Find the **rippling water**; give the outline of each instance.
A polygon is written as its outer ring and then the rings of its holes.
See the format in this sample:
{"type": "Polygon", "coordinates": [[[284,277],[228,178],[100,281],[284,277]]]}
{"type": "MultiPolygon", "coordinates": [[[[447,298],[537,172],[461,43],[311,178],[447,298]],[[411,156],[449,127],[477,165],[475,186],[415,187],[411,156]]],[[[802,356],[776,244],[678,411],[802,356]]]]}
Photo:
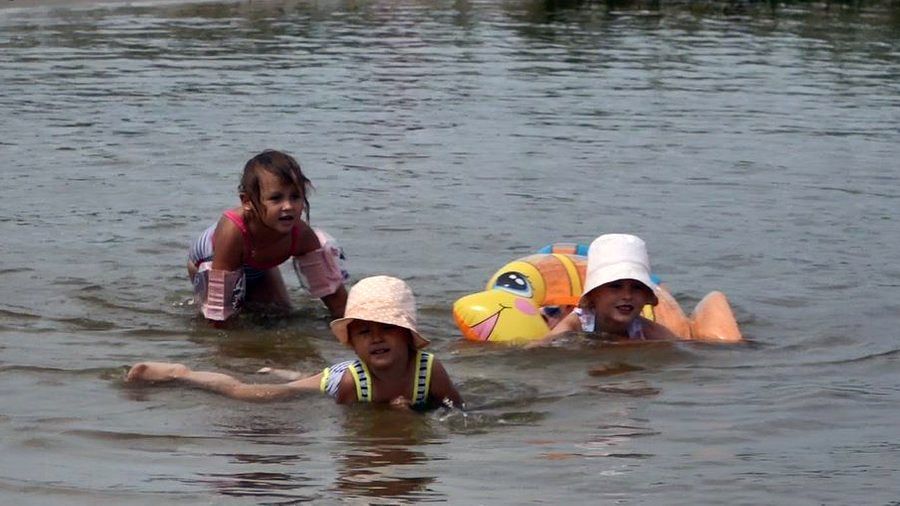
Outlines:
{"type": "Polygon", "coordinates": [[[22,504],[367,502],[712,504],[895,503],[900,458],[899,267],[900,16],[895,8],[814,4],[767,7],[743,4],[615,8],[615,3],[401,0],[392,2],[112,3],[0,8],[0,151],[2,155],[0,299],[0,502],[22,504]],[[388,272],[409,279],[420,300],[422,326],[472,406],[468,415],[438,412],[425,417],[355,406],[347,409],[316,397],[288,403],[251,406],[192,389],[126,387],[120,379],[126,365],[142,359],[174,360],[253,378],[252,371],[267,363],[309,372],[347,355],[328,334],[326,313],[287,279],[299,307],[288,319],[248,318],[227,333],[194,320],[184,268],[187,243],[236,199],[237,174],[248,157],[269,146],[295,154],[315,184],[311,221],[336,235],[348,251],[354,278],[388,272]],[[712,288],[728,293],[749,343],[741,346],[668,345],[637,348],[585,347],[532,351],[462,344],[448,312],[453,299],[478,289],[496,268],[551,241],[582,241],[613,230],[637,233],[647,240],[655,269],[687,309],[712,288]]]}

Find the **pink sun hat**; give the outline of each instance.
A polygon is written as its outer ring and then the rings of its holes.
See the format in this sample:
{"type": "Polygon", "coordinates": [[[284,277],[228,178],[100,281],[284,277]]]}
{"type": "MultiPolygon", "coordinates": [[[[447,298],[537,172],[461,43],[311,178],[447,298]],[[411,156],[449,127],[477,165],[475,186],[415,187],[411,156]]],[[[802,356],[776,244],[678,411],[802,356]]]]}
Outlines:
{"type": "MultiPolygon", "coordinates": [[[[651,280],[649,258],[644,241],[636,236],[628,234],[606,234],[598,237],[591,243],[588,253],[588,265],[582,298],[596,288],[611,282],[626,279],[633,279],[643,284],[653,292],[657,285],[651,280]]],[[[654,293],[651,300],[651,305],[657,305],[657,300],[654,293]]]]}
{"type": "Polygon", "coordinates": [[[354,320],[363,320],[398,326],[407,329],[411,332],[416,350],[425,347],[430,341],[420,335],[417,329],[416,302],[411,289],[403,280],[389,276],[380,275],[365,278],[356,283],[349,292],[343,318],[333,320],[330,324],[333,333],[342,344],[349,346],[348,325],[354,320]]]}

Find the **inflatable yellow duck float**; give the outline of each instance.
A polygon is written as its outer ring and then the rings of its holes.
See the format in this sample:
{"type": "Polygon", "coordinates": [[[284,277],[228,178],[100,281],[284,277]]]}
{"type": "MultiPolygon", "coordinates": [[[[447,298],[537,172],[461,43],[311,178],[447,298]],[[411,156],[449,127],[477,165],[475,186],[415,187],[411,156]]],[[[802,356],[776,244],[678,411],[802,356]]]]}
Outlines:
{"type": "MultiPolygon", "coordinates": [[[[569,243],[558,243],[544,248],[538,253],[517,259],[503,266],[490,277],[483,291],[461,297],[453,304],[453,317],[465,339],[473,341],[515,344],[523,344],[544,338],[550,330],[548,323],[553,321],[552,313],[561,312],[566,313],[579,303],[587,265],[586,246],[569,243]]],[[[644,306],[642,316],[665,326],[681,339],[725,343],[741,342],[743,338],[726,296],[720,291],[709,292],[699,303],[688,318],[664,284],[657,283],[654,292],[658,300],[657,306],[644,306]]]]}

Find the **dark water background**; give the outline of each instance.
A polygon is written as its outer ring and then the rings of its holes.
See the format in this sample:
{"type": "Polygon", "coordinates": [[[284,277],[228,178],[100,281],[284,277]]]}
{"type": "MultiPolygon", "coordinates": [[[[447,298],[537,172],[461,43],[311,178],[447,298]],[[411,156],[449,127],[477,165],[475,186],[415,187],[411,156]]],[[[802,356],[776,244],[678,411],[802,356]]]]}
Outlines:
{"type": "Polygon", "coordinates": [[[892,4],[632,4],[517,1],[400,1],[78,4],[0,10],[0,442],[0,504],[420,503],[491,504],[896,504],[900,497],[900,302],[900,162],[900,11],[892,4]],[[120,381],[125,365],[143,359],[182,361],[194,367],[231,372],[251,381],[258,366],[273,365],[311,372],[349,355],[328,334],[326,313],[285,273],[298,308],[288,319],[245,318],[236,330],[216,331],[195,320],[184,269],[187,243],[236,199],[239,169],[250,156],[269,146],[295,154],[318,189],[312,196],[312,222],[336,235],[349,253],[354,278],[386,272],[408,279],[419,297],[422,327],[472,406],[470,414],[412,415],[357,406],[344,408],[318,397],[270,405],[245,404],[183,387],[131,388],[120,381]],[[688,310],[709,289],[728,293],[749,343],[741,346],[668,345],[626,349],[590,346],[532,351],[461,344],[448,309],[455,298],[478,289],[498,266],[554,240],[587,241],[604,232],[632,232],[646,238],[655,269],[688,310]]]}

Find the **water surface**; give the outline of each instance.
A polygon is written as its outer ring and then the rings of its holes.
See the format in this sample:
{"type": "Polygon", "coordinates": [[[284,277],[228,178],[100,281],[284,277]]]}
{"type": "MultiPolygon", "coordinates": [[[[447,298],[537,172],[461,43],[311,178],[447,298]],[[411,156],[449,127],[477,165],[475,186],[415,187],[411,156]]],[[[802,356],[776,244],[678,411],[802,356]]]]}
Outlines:
{"type": "Polygon", "coordinates": [[[0,153],[2,157],[0,299],[0,498],[15,504],[225,503],[280,504],[300,502],[510,504],[529,503],[724,504],[887,504],[897,500],[900,401],[898,172],[900,103],[900,15],[879,5],[690,6],[494,1],[399,0],[394,2],[86,3],[30,7],[15,4],[0,10],[0,153]],[[285,271],[297,308],[288,319],[245,318],[235,330],[216,331],[195,319],[184,269],[187,244],[225,208],[235,204],[239,170],[251,155],[270,146],[292,152],[313,181],[312,222],[336,235],[349,253],[353,277],[389,273],[408,279],[420,300],[422,327],[470,403],[470,414],[436,412],[425,417],[358,406],[344,408],[318,397],[268,405],[245,404],[183,387],[132,388],[120,381],[125,366],[141,359],[173,360],[261,382],[252,372],[268,364],[310,372],[349,355],[329,335],[325,309],[307,299],[285,271]],[[710,289],[727,292],[749,343],[738,347],[683,344],[633,348],[588,345],[536,351],[476,346],[461,342],[448,311],[454,298],[479,289],[496,268],[551,241],[588,241],[605,232],[634,232],[647,240],[655,269],[688,310],[710,289]]]}

